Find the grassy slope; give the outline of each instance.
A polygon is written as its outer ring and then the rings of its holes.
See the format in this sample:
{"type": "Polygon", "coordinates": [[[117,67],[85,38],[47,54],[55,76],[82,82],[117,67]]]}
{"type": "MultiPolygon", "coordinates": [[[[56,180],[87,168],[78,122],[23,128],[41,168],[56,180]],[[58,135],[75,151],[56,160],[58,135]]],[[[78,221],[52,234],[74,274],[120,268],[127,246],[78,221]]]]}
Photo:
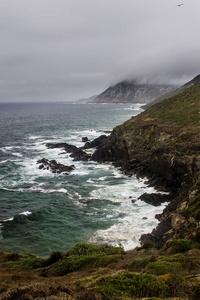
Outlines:
{"type": "Polygon", "coordinates": [[[0,299],[77,299],[83,300],[113,299],[141,299],[144,297],[150,297],[147,299],[156,299],[152,297],[158,297],[162,299],[170,299],[176,297],[180,297],[180,299],[199,299],[200,287],[200,276],[199,272],[200,262],[200,251],[197,245],[188,240],[178,240],[169,242],[163,250],[152,248],[147,250],[139,248],[131,251],[125,252],[120,248],[108,248],[108,247],[85,244],[79,244],[75,246],[69,251],[65,253],[53,254],[48,259],[41,259],[29,253],[19,254],[0,251],[0,264],[1,268],[0,277],[1,281],[0,290],[0,299]]]}

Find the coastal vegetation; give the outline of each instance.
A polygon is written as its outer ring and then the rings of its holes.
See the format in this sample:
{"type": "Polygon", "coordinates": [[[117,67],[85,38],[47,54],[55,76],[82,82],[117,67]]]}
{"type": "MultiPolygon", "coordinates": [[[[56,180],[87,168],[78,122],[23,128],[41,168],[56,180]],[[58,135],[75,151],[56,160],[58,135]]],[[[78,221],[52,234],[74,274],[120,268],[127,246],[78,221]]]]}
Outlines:
{"type": "Polygon", "coordinates": [[[173,97],[158,103],[142,113],[114,129],[110,136],[99,145],[92,157],[93,160],[102,161],[111,161],[129,175],[135,174],[140,177],[147,177],[148,183],[168,192],[169,202],[162,214],[156,216],[160,222],[156,229],[150,234],[141,236],[141,247],[126,252],[120,247],[113,247],[106,245],[98,245],[79,243],[64,253],[54,252],[47,258],[42,258],[30,253],[12,253],[0,250],[0,282],[0,299],[75,299],[80,300],[151,299],[196,300],[200,299],[200,228],[199,224],[200,216],[200,97],[200,83],[195,81],[191,86],[173,97]]]}

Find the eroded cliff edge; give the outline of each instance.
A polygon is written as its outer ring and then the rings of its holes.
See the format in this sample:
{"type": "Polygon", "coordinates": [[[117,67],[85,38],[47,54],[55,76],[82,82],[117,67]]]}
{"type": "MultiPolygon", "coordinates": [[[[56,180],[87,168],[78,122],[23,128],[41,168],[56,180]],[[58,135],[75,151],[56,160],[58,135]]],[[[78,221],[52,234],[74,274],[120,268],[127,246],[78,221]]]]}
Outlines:
{"type": "Polygon", "coordinates": [[[183,238],[187,237],[196,241],[200,241],[200,138],[200,83],[196,83],[176,96],[158,103],[153,106],[139,115],[127,121],[123,124],[115,128],[108,139],[103,142],[97,149],[92,158],[98,161],[112,161],[114,165],[119,167],[127,174],[135,174],[140,177],[147,177],[150,184],[170,192],[172,199],[167,207],[161,215],[156,217],[161,221],[157,229],[153,231],[151,235],[146,236],[144,240],[147,241],[147,237],[151,241],[159,243],[166,241],[169,238],[183,238]]]}

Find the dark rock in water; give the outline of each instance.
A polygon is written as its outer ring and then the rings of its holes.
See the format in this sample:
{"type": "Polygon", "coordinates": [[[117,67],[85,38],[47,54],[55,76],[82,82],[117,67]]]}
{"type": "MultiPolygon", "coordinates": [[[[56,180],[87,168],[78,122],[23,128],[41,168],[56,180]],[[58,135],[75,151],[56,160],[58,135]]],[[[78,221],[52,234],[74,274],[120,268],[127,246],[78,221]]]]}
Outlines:
{"type": "Polygon", "coordinates": [[[143,217],[143,220],[147,220],[148,218],[147,217],[143,217]]]}
{"type": "Polygon", "coordinates": [[[82,137],[82,142],[87,142],[88,140],[88,138],[86,137],[82,137]]]}
{"type": "Polygon", "coordinates": [[[148,247],[148,245],[151,245],[156,243],[158,245],[162,245],[165,241],[164,235],[172,228],[171,223],[171,219],[169,218],[158,224],[158,226],[151,232],[153,233],[147,234],[143,234],[140,239],[140,241],[143,247],[148,247]]]}
{"type": "Polygon", "coordinates": [[[149,204],[156,206],[160,206],[162,204],[160,203],[168,202],[171,198],[171,196],[164,194],[157,193],[147,194],[149,193],[145,193],[143,194],[138,198],[141,200],[149,204]]]}
{"type": "Polygon", "coordinates": [[[132,199],[131,202],[134,203],[135,203],[137,199],[132,199]]]}
{"type": "Polygon", "coordinates": [[[50,143],[46,144],[46,146],[51,149],[58,148],[64,149],[67,153],[71,153],[71,155],[69,155],[75,159],[73,160],[80,161],[80,160],[87,161],[90,157],[90,155],[89,155],[81,149],[73,145],[67,144],[68,143],[63,143],[53,144],[50,143]]]}
{"type": "Polygon", "coordinates": [[[39,169],[43,169],[50,170],[54,173],[59,173],[57,174],[64,173],[66,175],[67,175],[72,171],[76,168],[75,167],[74,165],[68,166],[66,166],[62,164],[56,162],[56,160],[49,160],[45,158],[42,159],[37,161],[37,164],[41,164],[39,165],[39,169]]]}
{"type": "Polygon", "coordinates": [[[93,148],[98,146],[103,142],[106,140],[107,140],[107,136],[106,135],[102,135],[92,141],[91,142],[87,141],[86,143],[82,148],[82,149],[86,149],[93,148]]]}

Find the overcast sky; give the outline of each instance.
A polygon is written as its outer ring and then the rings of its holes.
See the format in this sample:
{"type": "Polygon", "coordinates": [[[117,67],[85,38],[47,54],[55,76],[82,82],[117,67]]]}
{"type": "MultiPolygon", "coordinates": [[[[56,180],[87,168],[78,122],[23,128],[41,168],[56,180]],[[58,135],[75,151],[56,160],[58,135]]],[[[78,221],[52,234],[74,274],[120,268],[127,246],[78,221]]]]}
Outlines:
{"type": "Polygon", "coordinates": [[[91,96],[102,92],[109,86],[127,78],[136,78],[142,82],[183,84],[200,73],[200,0],[49,0],[0,0],[0,101],[68,101],[91,96]],[[176,6],[181,3],[185,5],[176,6]]]}

